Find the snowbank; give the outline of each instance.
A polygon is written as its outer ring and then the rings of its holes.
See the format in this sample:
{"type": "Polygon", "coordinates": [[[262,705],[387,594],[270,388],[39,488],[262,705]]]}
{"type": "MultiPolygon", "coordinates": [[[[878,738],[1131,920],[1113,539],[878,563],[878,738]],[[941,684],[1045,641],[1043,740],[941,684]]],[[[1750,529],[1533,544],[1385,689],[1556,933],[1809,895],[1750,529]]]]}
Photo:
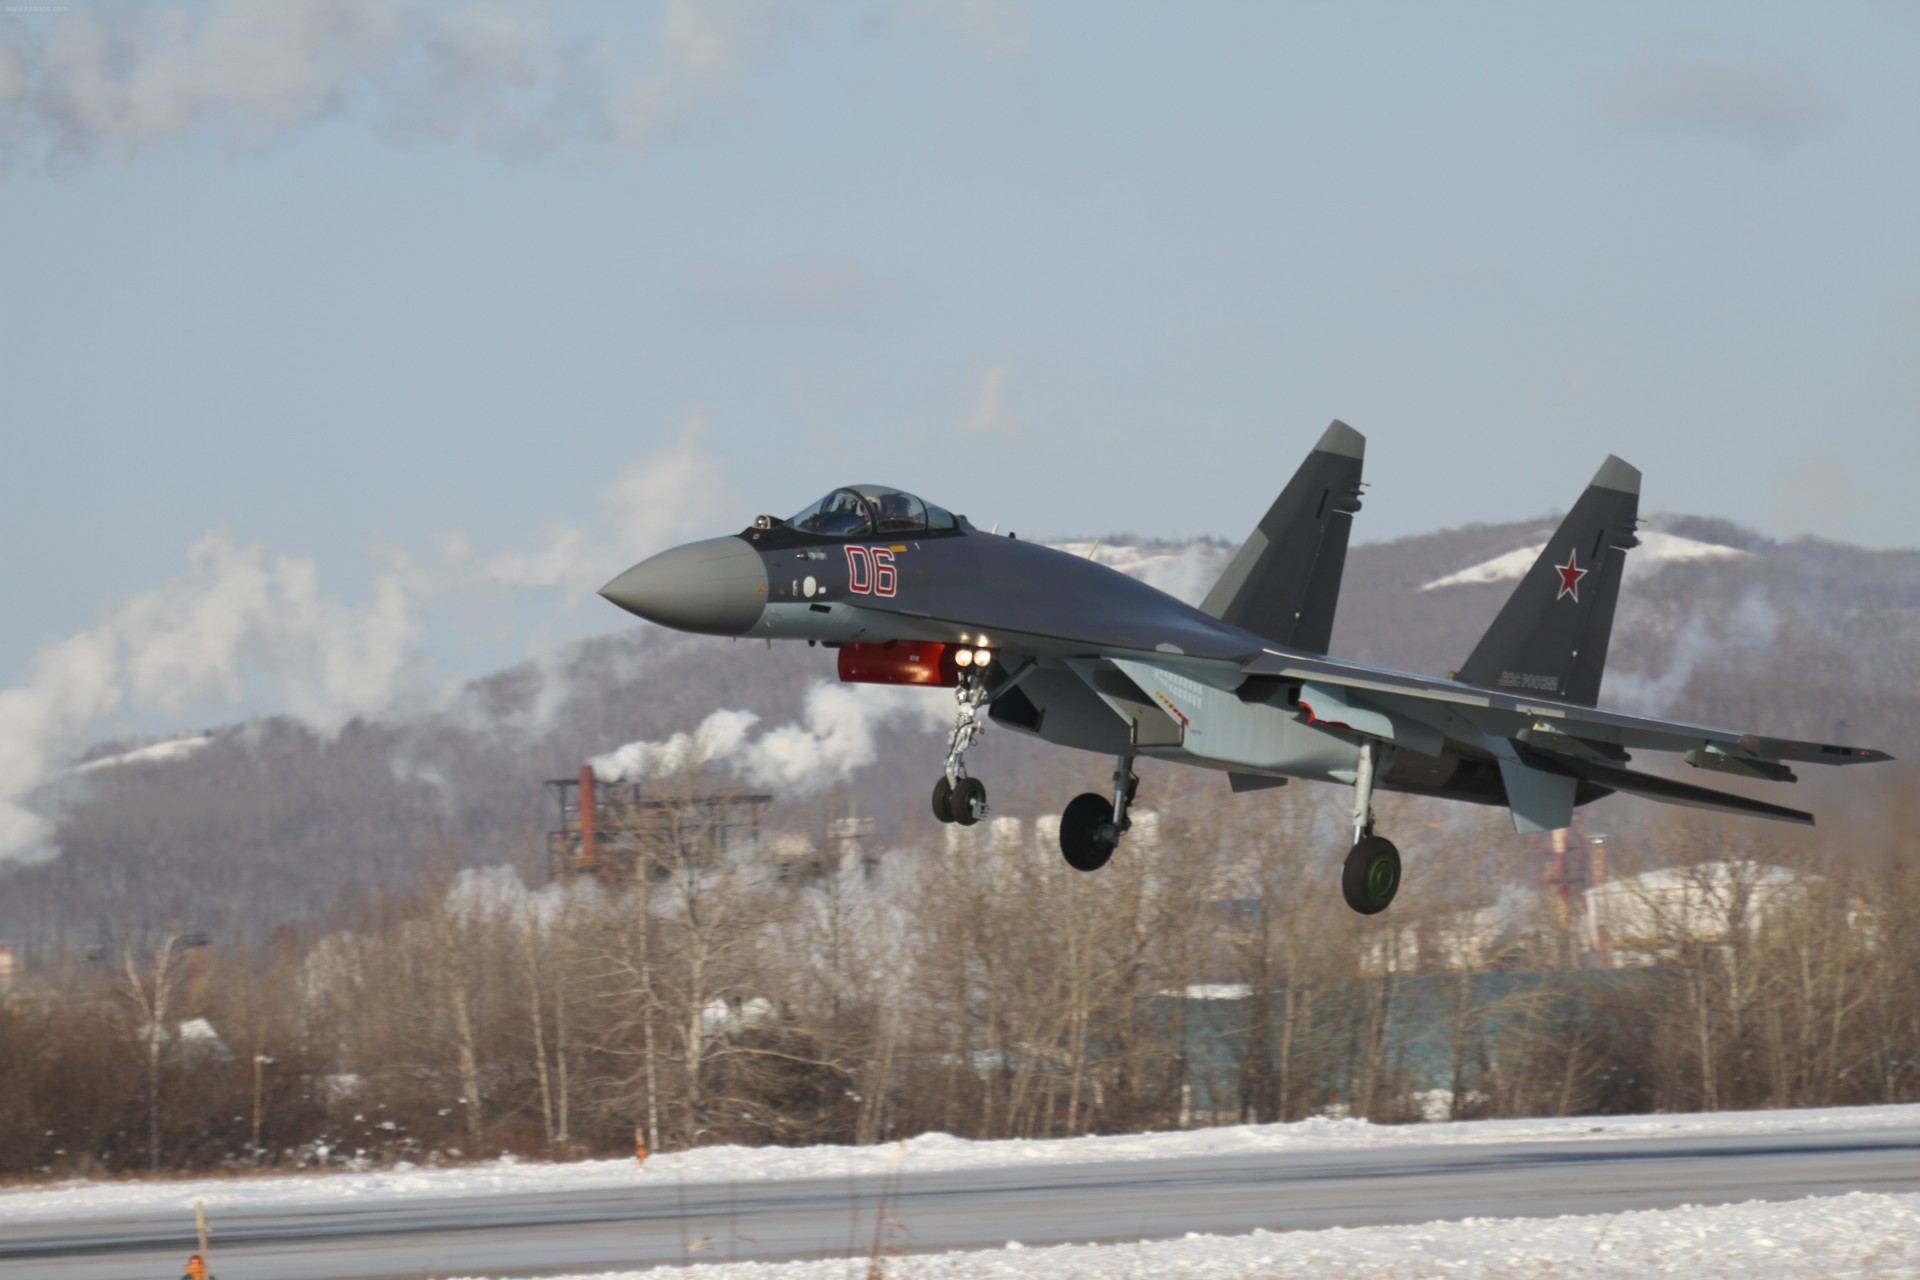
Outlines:
{"type": "MultiPolygon", "coordinates": [[[[1920,1196],[1855,1193],[1848,1196],[1550,1219],[1479,1219],[1406,1227],[1375,1227],[1226,1237],[1191,1235],[1181,1240],[1122,1245],[1025,1248],[1013,1241],[1000,1250],[884,1258],[882,1274],[902,1280],[1033,1280],[1040,1277],[1075,1277],[1079,1280],[1133,1280],[1147,1276],[1176,1276],[1186,1280],[1252,1280],[1273,1277],[1354,1280],[1541,1280],[1643,1280],[1654,1276],[1685,1280],[1887,1277],[1920,1276],[1920,1196]]],[[[844,1280],[863,1271],[843,1258],[781,1263],[724,1263],[556,1278],[570,1280],[844,1280]]]]}
{"type": "Polygon", "coordinates": [[[318,1205],[630,1186],[645,1183],[686,1184],[860,1176],[1263,1152],[1284,1153],[1344,1150],[1358,1147],[1613,1140],[1678,1136],[1754,1136],[1799,1132],[1860,1133],[1920,1126],[1920,1105],[1616,1117],[1580,1117],[1375,1126],[1363,1120],[1317,1118],[1288,1124],[1231,1126],[1188,1131],[1070,1139],[973,1142],[938,1133],[875,1147],[822,1146],[791,1148],[712,1147],[651,1158],[643,1169],[629,1159],[552,1164],[507,1159],[469,1166],[155,1182],[76,1183],[0,1192],[0,1223],[147,1209],[189,1212],[198,1200],[211,1211],[230,1207],[318,1205]]]}

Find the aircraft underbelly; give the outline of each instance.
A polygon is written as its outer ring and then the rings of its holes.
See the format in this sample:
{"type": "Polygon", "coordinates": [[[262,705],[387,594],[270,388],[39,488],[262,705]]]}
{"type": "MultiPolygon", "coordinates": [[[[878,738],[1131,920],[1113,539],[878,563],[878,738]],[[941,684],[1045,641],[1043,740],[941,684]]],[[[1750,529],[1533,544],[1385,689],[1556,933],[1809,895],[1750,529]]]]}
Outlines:
{"type": "Polygon", "coordinates": [[[1036,669],[1020,683],[1012,695],[990,707],[990,715],[996,723],[1033,734],[1058,745],[1104,754],[1124,754],[1133,750],[1129,725],[1072,671],[1050,665],[1036,669]]]}
{"type": "Polygon", "coordinates": [[[1207,707],[1191,725],[1177,756],[1243,770],[1330,781],[1350,780],[1358,762],[1359,744],[1352,736],[1305,723],[1298,715],[1273,707],[1239,704],[1226,694],[1226,705],[1207,707]]]}
{"type": "Polygon", "coordinates": [[[1060,745],[1106,754],[1131,754],[1231,770],[1350,782],[1358,759],[1359,741],[1350,734],[1305,723],[1297,709],[1242,702],[1232,694],[1166,672],[1149,693],[1124,669],[1127,664],[1091,659],[1044,663],[1021,681],[1014,693],[992,709],[993,720],[1060,745]]]}

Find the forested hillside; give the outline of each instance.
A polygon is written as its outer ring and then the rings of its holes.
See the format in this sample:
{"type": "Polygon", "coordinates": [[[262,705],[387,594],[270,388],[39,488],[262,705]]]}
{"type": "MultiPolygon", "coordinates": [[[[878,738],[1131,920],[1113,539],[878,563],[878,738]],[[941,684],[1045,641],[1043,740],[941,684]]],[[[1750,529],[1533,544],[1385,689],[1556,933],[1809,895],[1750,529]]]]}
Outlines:
{"type": "MultiPolygon", "coordinates": [[[[395,720],[353,723],[331,741],[280,719],[219,728],[194,752],[80,769],[43,801],[61,808],[60,857],[41,865],[0,871],[0,939],[20,944],[34,965],[53,964],[72,949],[181,925],[236,940],[262,938],[284,924],[322,919],[334,905],[413,883],[430,868],[508,863],[534,883],[545,875],[544,832],[557,821],[545,783],[630,740],[663,740],[726,708],[758,716],[757,733],[789,726],[806,749],[773,784],[769,828],[819,843],[831,817],[872,816],[876,848],[937,838],[924,807],[950,702],[944,694],[875,690],[826,706],[818,695],[834,668],[826,650],[672,635],[637,624],[472,684],[453,705],[395,720]]],[[[1811,541],[1778,544],[1719,521],[1649,520],[1649,545],[1631,558],[1605,693],[1607,703],[1796,736],[1866,743],[1912,758],[1920,720],[1920,552],[1877,552],[1811,541]],[[1676,559],[1674,547],[1725,548],[1676,559]]],[[[1473,527],[1353,548],[1334,641],[1335,653],[1410,670],[1444,672],[1460,662],[1512,587],[1511,580],[1429,585],[1544,539],[1553,521],[1473,527]]],[[[997,812],[1030,818],[1052,811],[1107,770],[1104,762],[994,730],[969,761],[990,784],[997,812]]],[[[1195,599],[1231,551],[1220,543],[1158,544],[1106,538],[1094,555],[1195,599]]],[[[1804,782],[1798,796],[1821,809],[1871,807],[1909,776],[1902,764],[1804,782]]],[[[1231,804],[1223,780],[1202,774],[1177,785],[1209,806],[1231,804]]],[[[1622,806],[1604,821],[1629,825],[1646,806],[1622,806]]],[[[1145,802],[1175,785],[1148,773],[1145,802]]],[[[135,744],[104,744],[92,754],[109,758],[135,744]]]]}
{"type": "MultiPolygon", "coordinates": [[[[832,684],[827,651],[665,635],[635,626],[471,685],[451,705],[322,737],[278,719],[166,744],[105,744],[42,803],[63,806],[59,857],[0,877],[0,938],[25,944],[26,967],[0,1005],[0,1176],[621,1151],[639,1126],[657,1148],[721,1141],[881,1141],[935,1129],[976,1136],[1067,1134],[1348,1111],[1381,1119],[1908,1100],[1920,1095],[1920,934],[1911,760],[1920,744],[1920,555],[1766,540],[1720,524],[1650,521],[1618,621],[1607,700],[1652,711],[1890,749],[1898,763],[1810,775],[1790,796],[1823,815],[1817,831],[1610,799],[1584,810],[1570,863],[1492,810],[1383,796],[1379,815],[1407,856],[1407,886],[1389,913],[1363,919],[1339,904],[1347,794],[1307,784],[1241,797],[1206,770],[1145,767],[1136,832],[1098,876],[1066,869],[1053,842],[1062,800],[1104,780],[1108,762],[994,730],[968,761],[993,787],[990,825],[941,828],[925,811],[951,695],[832,684]],[[614,885],[546,886],[543,833],[558,817],[544,781],[636,740],[666,798],[757,788],[774,795],[762,840],[717,856],[684,831],[614,885]],[[829,822],[857,813],[874,821],[857,849],[829,837],[829,822]],[[698,741],[735,743],[703,763],[698,741]]],[[[1334,651],[1407,668],[1445,671],[1469,650],[1548,524],[1465,529],[1354,549],[1334,651]]],[[[1228,547],[1113,539],[1076,548],[1193,598],[1220,569],[1228,547]]]]}

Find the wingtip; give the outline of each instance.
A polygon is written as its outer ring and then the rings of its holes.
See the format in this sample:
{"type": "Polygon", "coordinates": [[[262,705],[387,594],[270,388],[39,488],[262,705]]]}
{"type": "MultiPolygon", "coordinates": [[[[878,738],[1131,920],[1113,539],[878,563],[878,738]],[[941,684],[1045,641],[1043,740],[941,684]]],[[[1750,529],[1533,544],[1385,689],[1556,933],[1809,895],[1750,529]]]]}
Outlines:
{"type": "Polygon", "coordinates": [[[1641,489],[1641,471],[1611,453],[1602,464],[1591,481],[1591,486],[1609,489],[1628,494],[1639,496],[1641,489]]]}
{"type": "Polygon", "coordinates": [[[1336,418],[1326,430],[1315,447],[1317,451],[1326,452],[1357,459],[1364,458],[1365,436],[1336,418]]]}

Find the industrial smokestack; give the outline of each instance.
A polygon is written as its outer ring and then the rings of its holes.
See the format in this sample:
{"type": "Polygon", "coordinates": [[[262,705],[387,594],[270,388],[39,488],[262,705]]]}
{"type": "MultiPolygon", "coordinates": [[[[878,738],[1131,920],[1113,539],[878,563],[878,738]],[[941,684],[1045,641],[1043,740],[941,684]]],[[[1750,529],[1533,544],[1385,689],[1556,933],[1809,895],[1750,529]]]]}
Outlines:
{"type": "Polygon", "coordinates": [[[582,871],[590,875],[598,873],[596,809],[597,805],[595,772],[591,764],[583,764],[580,769],[578,794],[580,835],[579,853],[582,871]]]}

